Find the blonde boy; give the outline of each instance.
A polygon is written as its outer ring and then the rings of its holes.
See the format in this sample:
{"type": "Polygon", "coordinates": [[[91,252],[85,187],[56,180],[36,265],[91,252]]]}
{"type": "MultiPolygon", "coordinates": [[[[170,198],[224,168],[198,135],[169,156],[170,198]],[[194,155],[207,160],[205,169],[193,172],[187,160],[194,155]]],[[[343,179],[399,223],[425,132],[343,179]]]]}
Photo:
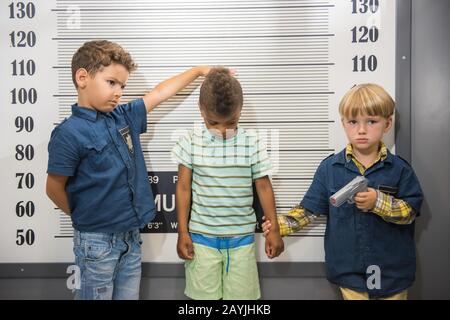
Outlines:
{"type": "MultiPolygon", "coordinates": [[[[407,299],[407,289],[414,282],[416,266],[414,235],[415,220],[419,215],[423,197],[421,187],[413,170],[407,162],[398,156],[391,154],[382,141],[383,135],[391,129],[395,104],[389,94],[381,87],[375,84],[361,84],[348,91],[342,99],[339,108],[343,126],[349,142],[345,149],[324,159],[317,169],[312,183],[299,206],[289,212],[287,216],[278,216],[281,234],[286,235],[302,228],[310,223],[314,215],[324,214],[328,217],[325,235],[325,258],[328,280],[339,286],[344,299],[367,299],[372,298],[395,299],[407,299]],[[346,203],[339,207],[330,206],[329,197],[359,175],[363,175],[369,180],[368,191],[355,194],[354,204],[346,203]],[[371,281],[373,273],[379,271],[380,281],[371,281]],[[294,223],[286,224],[287,219],[294,223]]],[[[270,230],[270,220],[262,226],[266,233],[270,230]]]]}

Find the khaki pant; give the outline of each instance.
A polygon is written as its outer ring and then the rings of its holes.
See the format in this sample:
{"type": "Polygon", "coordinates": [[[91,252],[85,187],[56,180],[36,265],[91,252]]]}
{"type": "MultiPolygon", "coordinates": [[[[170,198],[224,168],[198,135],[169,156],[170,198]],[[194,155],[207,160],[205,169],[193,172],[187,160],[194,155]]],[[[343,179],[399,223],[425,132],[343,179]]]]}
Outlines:
{"type": "MultiPolygon", "coordinates": [[[[344,300],[370,300],[369,298],[369,294],[366,292],[359,292],[351,290],[352,289],[344,288],[340,287],[341,292],[344,300]]],[[[408,291],[404,289],[404,291],[394,294],[394,295],[382,298],[378,298],[378,300],[407,300],[408,291]]]]}

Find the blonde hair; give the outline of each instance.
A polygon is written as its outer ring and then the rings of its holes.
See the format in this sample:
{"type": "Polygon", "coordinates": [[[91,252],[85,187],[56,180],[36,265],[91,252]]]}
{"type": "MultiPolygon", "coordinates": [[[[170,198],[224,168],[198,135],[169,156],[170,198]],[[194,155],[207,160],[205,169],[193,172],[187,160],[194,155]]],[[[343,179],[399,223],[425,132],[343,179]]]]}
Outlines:
{"type": "Polygon", "coordinates": [[[130,72],[134,71],[137,67],[130,54],[122,48],[119,44],[105,40],[92,40],[84,43],[76,52],[73,56],[71,64],[72,72],[72,79],[76,88],[77,86],[75,76],[78,69],[82,68],[86,69],[89,74],[93,76],[104,67],[106,67],[114,63],[122,65],[130,72]]]}
{"type": "Polygon", "coordinates": [[[391,96],[387,93],[385,89],[376,84],[369,83],[367,84],[362,84],[355,86],[348,91],[341,100],[339,107],[340,116],[349,118],[358,116],[360,114],[366,114],[370,116],[380,116],[387,119],[394,114],[395,108],[395,103],[391,96]]]}

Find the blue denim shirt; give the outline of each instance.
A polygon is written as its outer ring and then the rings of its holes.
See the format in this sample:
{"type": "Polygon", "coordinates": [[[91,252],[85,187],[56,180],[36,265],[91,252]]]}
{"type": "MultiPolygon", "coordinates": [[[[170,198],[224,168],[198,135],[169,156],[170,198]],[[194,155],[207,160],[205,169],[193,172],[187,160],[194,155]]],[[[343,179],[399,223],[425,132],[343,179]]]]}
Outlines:
{"type": "Polygon", "coordinates": [[[47,173],[69,177],[66,186],[71,213],[73,227],[79,231],[112,233],[119,232],[124,232],[143,227],[154,218],[155,212],[154,198],[148,180],[148,175],[139,139],[140,134],[146,132],[146,111],[143,99],[138,99],[127,104],[119,105],[111,113],[103,113],[90,109],[80,107],[76,104],[72,106],[72,115],[53,130],[48,147],[49,156],[47,173]]]}
{"type": "MultiPolygon", "coordinates": [[[[328,215],[328,219],[325,234],[325,257],[328,280],[340,286],[348,288],[361,292],[367,292],[373,297],[390,295],[401,291],[409,287],[415,279],[416,262],[414,236],[414,222],[409,225],[398,225],[384,221],[381,217],[369,212],[362,212],[353,204],[346,203],[337,208],[329,204],[329,197],[361,173],[351,159],[345,159],[345,148],[342,152],[330,156],[322,161],[315,174],[312,184],[302,200],[301,205],[312,213],[328,215]],[[373,271],[368,271],[368,267],[373,265],[378,266],[381,272],[381,289],[371,289],[367,287],[367,279],[373,275],[373,271]]],[[[366,171],[365,175],[369,181],[369,187],[382,191],[387,190],[396,198],[406,201],[415,211],[419,217],[423,196],[419,182],[413,170],[408,163],[399,157],[388,152],[386,159],[377,163],[366,171]]]]}

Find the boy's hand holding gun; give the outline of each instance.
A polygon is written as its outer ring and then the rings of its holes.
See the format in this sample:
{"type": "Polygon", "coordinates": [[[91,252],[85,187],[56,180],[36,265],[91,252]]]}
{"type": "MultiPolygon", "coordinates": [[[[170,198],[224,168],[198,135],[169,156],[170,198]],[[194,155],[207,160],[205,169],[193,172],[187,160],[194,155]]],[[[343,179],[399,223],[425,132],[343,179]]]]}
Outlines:
{"type": "MultiPolygon", "coordinates": [[[[375,206],[377,200],[378,194],[375,189],[367,187],[369,180],[363,176],[358,176],[343,187],[329,198],[330,204],[336,207],[338,207],[347,202],[351,204],[355,204],[357,208],[365,212],[372,210],[375,206]]],[[[279,226],[281,236],[285,236],[300,230],[310,223],[315,217],[314,215],[310,213],[306,215],[303,208],[297,206],[292,209],[285,215],[278,215],[277,219],[279,226]]],[[[270,221],[265,221],[262,226],[264,236],[268,235],[272,226],[270,221]]]]}
{"type": "Polygon", "coordinates": [[[375,206],[377,198],[377,191],[372,188],[367,188],[368,183],[368,179],[363,176],[358,176],[351,181],[337,192],[330,197],[330,203],[334,206],[338,207],[347,201],[347,202],[351,203],[355,203],[356,207],[361,210],[366,212],[373,209],[375,206]]]}

